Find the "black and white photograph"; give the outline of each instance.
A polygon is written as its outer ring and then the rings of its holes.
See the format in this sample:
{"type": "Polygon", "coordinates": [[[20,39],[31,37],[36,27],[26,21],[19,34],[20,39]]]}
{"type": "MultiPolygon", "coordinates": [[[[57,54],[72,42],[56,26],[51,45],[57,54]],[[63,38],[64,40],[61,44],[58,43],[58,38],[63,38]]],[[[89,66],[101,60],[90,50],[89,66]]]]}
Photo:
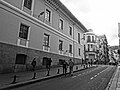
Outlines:
{"type": "Polygon", "coordinates": [[[120,0],[0,0],[0,90],[120,90],[120,0]]]}

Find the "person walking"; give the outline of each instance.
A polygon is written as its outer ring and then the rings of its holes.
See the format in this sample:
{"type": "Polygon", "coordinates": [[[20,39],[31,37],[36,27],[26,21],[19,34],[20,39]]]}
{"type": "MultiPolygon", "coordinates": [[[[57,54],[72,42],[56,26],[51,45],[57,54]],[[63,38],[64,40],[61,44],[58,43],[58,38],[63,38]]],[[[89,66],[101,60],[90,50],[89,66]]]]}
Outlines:
{"type": "Polygon", "coordinates": [[[36,63],[35,58],[34,58],[31,64],[33,68],[32,70],[35,71],[35,69],[36,63]]]}
{"type": "Polygon", "coordinates": [[[69,73],[72,77],[73,73],[73,69],[74,63],[71,58],[69,61],[69,73]]]}
{"type": "Polygon", "coordinates": [[[68,64],[64,59],[63,64],[63,74],[66,76],[68,64]]]}
{"type": "Polygon", "coordinates": [[[52,61],[50,57],[49,59],[48,57],[46,65],[47,72],[47,76],[49,76],[50,69],[52,61]]]}

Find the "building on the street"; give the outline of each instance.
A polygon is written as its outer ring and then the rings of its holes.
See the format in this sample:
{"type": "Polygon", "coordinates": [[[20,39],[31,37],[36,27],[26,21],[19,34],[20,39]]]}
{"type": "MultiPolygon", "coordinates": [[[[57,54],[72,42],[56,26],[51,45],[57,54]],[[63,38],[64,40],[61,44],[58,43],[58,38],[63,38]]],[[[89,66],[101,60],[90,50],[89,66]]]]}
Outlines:
{"type": "Polygon", "coordinates": [[[109,46],[109,55],[110,63],[109,61],[110,64],[119,62],[119,57],[118,50],[119,46],[109,46]]]}
{"type": "Polygon", "coordinates": [[[102,64],[107,64],[109,61],[109,49],[107,39],[105,35],[99,35],[101,36],[97,36],[97,40],[98,50],[99,55],[98,56],[99,60],[98,58],[99,61],[98,62],[102,64]]]}
{"type": "MultiPolygon", "coordinates": [[[[52,65],[56,65],[60,64],[63,60],[68,60],[71,58],[73,59],[75,63],[81,63],[81,60],[84,56],[84,52],[83,54],[84,49],[84,45],[82,43],[81,38],[83,37],[83,33],[87,32],[88,31],[84,25],[62,4],[59,0],[0,0],[0,72],[12,72],[15,67],[16,71],[22,71],[29,70],[31,66],[30,63],[32,62],[33,58],[36,58],[37,64],[36,69],[41,68],[50,59],[52,59],[52,65]]],[[[93,40],[92,42],[94,43],[95,37],[96,36],[92,36],[93,40]]],[[[94,58],[93,54],[89,57],[94,58]]],[[[91,44],[91,47],[94,47],[94,45],[91,44]]]]}
{"type": "Polygon", "coordinates": [[[96,33],[95,35],[92,29],[89,29],[89,32],[84,33],[85,47],[84,46],[85,52],[85,56],[86,62],[90,63],[88,62],[93,63],[96,61],[97,57],[97,53],[96,52],[97,48],[96,41],[96,33]]]}
{"type": "Polygon", "coordinates": [[[97,64],[95,63],[102,64],[107,64],[109,61],[109,51],[108,46],[107,39],[105,35],[96,35],[91,28],[90,30],[89,28],[89,32],[84,33],[84,38],[85,42],[84,46],[85,44],[84,50],[85,48],[85,54],[84,55],[87,61],[87,62],[91,62],[97,64]]]}

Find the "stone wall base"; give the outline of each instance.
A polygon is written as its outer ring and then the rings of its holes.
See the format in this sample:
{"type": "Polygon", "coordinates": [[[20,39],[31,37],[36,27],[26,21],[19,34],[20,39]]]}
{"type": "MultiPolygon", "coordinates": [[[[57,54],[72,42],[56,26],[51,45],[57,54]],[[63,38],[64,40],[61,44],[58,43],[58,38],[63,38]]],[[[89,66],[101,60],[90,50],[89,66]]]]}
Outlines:
{"type": "MultiPolygon", "coordinates": [[[[0,73],[4,73],[17,72],[21,71],[32,70],[32,68],[31,63],[34,57],[35,57],[37,62],[36,69],[46,68],[45,67],[44,65],[43,67],[43,57],[48,57],[52,59],[52,66],[58,66],[59,64],[59,59],[69,60],[71,58],[69,57],[60,55],[51,53],[49,52],[45,52],[38,50],[27,48],[21,47],[14,45],[4,43],[0,42],[0,73]],[[18,54],[23,54],[27,56],[24,64],[16,64],[16,55],[18,54]]],[[[80,59],[73,59],[76,60],[76,63],[81,63],[80,59]]]]}

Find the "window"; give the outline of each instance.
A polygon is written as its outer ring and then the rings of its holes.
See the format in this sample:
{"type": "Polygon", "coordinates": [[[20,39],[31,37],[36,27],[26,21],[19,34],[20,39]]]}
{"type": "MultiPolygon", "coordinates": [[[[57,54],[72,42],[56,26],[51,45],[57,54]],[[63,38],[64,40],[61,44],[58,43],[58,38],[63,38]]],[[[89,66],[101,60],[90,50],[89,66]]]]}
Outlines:
{"type": "Polygon", "coordinates": [[[44,46],[50,47],[49,46],[49,35],[48,34],[44,34],[44,42],[43,40],[44,46]]]}
{"type": "Polygon", "coordinates": [[[63,20],[61,18],[59,21],[59,27],[62,31],[63,29],[63,20]]]}
{"type": "Polygon", "coordinates": [[[19,37],[23,39],[27,39],[26,40],[28,39],[28,34],[29,26],[24,25],[26,24],[21,24],[20,26],[19,37]]]}
{"type": "Polygon", "coordinates": [[[88,51],[90,51],[90,45],[88,43],[88,51]]]}
{"type": "Polygon", "coordinates": [[[95,42],[94,37],[93,35],[92,38],[92,42],[95,42]]]}
{"type": "Polygon", "coordinates": [[[20,27],[18,34],[18,38],[17,45],[24,46],[28,47],[29,39],[29,34],[30,30],[29,32],[30,27],[22,23],[21,22],[20,27]]]}
{"type": "Polygon", "coordinates": [[[85,41],[85,35],[84,33],[83,38],[85,41]]]}
{"type": "Polygon", "coordinates": [[[72,37],[72,28],[73,27],[69,26],[69,33],[72,37]]]}
{"type": "Polygon", "coordinates": [[[80,33],[78,33],[78,43],[80,43],[80,33]]]}
{"type": "Polygon", "coordinates": [[[93,48],[93,45],[91,43],[91,48],[93,48]]]}
{"type": "Polygon", "coordinates": [[[59,59],[59,65],[63,65],[64,61],[63,59],[59,59]]]}
{"type": "Polygon", "coordinates": [[[69,53],[73,54],[72,53],[72,45],[70,43],[69,48],[69,53]]]}
{"type": "Polygon", "coordinates": [[[86,48],[84,44],[84,53],[86,50],[86,48]]]}
{"type": "Polygon", "coordinates": [[[46,21],[50,22],[51,20],[51,11],[47,9],[46,8],[45,19],[46,21]]]}
{"type": "Polygon", "coordinates": [[[59,40],[59,50],[61,50],[62,52],[63,48],[63,41],[61,40],[59,40]]]}
{"type": "Polygon", "coordinates": [[[45,33],[44,35],[43,46],[43,50],[49,52],[50,50],[49,41],[50,35],[49,35],[45,33]]]}
{"type": "Polygon", "coordinates": [[[26,63],[27,55],[23,54],[16,54],[16,59],[15,64],[25,64],[26,63]]]}
{"type": "Polygon", "coordinates": [[[88,36],[87,41],[87,42],[91,42],[91,40],[90,36],[88,36]]]}
{"type": "Polygon", "coordinates": [[[81,53],[81,49],[79,47],[78,51],[79,53],[79,57],[81,55],[80,51],[81,53]]]}
{"type": "Polygon", "coordinates": [[[32,4],[32,0],[24,0],[24,7],[29,8],[27,9],[31,10],[32,4]]]}

